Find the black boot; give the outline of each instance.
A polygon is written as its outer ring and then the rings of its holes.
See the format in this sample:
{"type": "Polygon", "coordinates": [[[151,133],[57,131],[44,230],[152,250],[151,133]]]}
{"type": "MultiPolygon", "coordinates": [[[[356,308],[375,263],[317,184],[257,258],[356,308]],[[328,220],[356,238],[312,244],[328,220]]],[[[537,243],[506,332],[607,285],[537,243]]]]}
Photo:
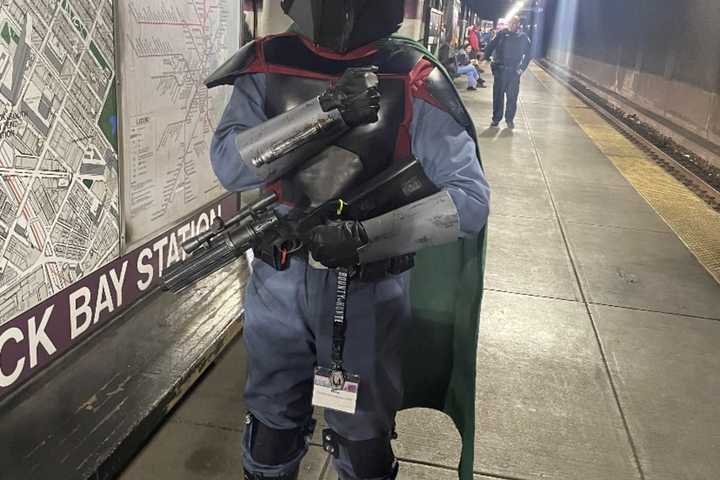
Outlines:
{"type": "MultiPolygon", "coordinates": [[[[393,469],[393,472],[388,476],[383,479],[384,480],[395,480],[397,477],[399,470],[399,463],[395,462],[393,469]]],[[[340,479],[338,478],[338,480],[342,480],[340,479]]]]}
{"type": "MultiPolygon", "coordinates": [[[[292,465],[296,459],[306,453],[316,422],[310,418],[308,425],[288,430],[279,430],[266,426],[249,412],[246,417],[246,428],[244,441],[244,447],[257,465],[274,466],[280,471],[280,466],[292,465]]],[[[297,480],[299,475],[299,460],[296,465],[290,472],[274,475],[269,475],[244,471],[244,480],[297,480]]]]}
{"type": "Polygon", "coordinates": [[[340,455],[340,448],[344,449],[356,476],[363,478],[381,478],[385,480],[395,480],[398,474],[399,464],[393,453],[390,443],[391,439],[397,438],[394,430],[389,437],[382,437],[361,441],[353,441],[345,439],[329,428],[322,431],[323,449],[337,459],[340,455]]]}
{"type": "Polygon", "coordinates": [[[280,476],[266,476],[262,474],[253,474],[246,471],[244,473],[244,480],[297,480],[299,475],[299,467],[296,467],[294,471],[290,473],[284,474],[280,476]]]}
{"type": "Polygon", "coordinates": [[[393,471],[390,476],[386,477],[386,479],[384,480],[394,480],[397,478],[399,470],[399,463],[396,461],[393,468],[393,471]]]}

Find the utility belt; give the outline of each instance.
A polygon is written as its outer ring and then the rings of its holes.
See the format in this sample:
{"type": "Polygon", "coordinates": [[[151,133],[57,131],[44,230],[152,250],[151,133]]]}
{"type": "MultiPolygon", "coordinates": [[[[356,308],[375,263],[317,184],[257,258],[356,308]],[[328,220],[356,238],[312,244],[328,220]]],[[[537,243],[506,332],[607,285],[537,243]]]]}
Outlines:
{"type": "MultiPolygon", "coordinates": [[[[413,253],[389,258],[382,260],[360,265],[355,270],[355,274],[352,280],[366,282],[373,282],[381,280],[392,275],[397,275],[406,272],[414,267],[414,262],[415,254],[413,253]]],[[[255,257],[279,271],[283,271],[289,268],[290,261],[294,258],[310,263],[311,258],[309,252],[306,248],[302,247],[295,249],[285,247],[271,244],[272,245],[263,245],[253,248],[253,252],[255,257]]]]}
{"type": "Polygon", "coordinates": [[[503,70],[507,67],[503,64],[498,62],[492,62],[491,65],[491,70],[493,74],[495,74],[499,71],[503,70]]]}
{"type": "Polygon", "coordinates": [[[497,72],[505,70],[511,70],[516,71],[519,67],[520,66],[513,68],[512,66],[502,63],[496,62],[492,62],[491,65],[491,69],[493,74],[497,74],[497,72]]]}

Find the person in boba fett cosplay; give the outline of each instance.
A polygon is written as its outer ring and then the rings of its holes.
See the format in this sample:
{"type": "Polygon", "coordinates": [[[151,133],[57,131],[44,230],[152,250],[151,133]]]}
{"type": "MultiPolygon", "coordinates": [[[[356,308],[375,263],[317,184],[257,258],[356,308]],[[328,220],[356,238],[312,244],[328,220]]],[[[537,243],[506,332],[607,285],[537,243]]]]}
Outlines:
{"type": "MultiPolygon", "coordinates": [[[[296,479],[314,426],[313,406],[324,406],[328,429],[323,432],[323,446],[332,456],[340,479],[394,479],[399,468],[392,449],[396,414],[402,407],[431,403],[433,408],[445,409],[444,400],[408,401],[402,365],[406,343],[412,340],[416,320],[410,292],[411,276],[423,261],[422,247],[449,248],[433,260],[436,275],[442,275],[453,264],[471,281],[462,286],[448,277],[425,290],[437,289],[426,302],[446,298],[451,312],[461,295],[469,296],[467,314],[450,314],[450,324],[468,316],[467,325],[418,340],[431,356],[434,343],[456,339],[476,344],[482,267],[468,268],[468,262],[482,263],[482,240],[489,209],[489,188],[482,172],[473,124],[445,72],[420,46],[392,36],[404,19],[404,0],[282,0],[282,8],[295,22],[291,32],[258,39],[244,46],[206,81],[208,87],[234,85],[233,93],[215,133],[211,149],[211,164],[226,190],[239,191],[272,185],[305,167],[298,180],[309,197],[326,195],[338,184],[345,190],[371,179],[398,162],[414,157],[436,189],[421,200],[374,217],[333,220],[312,229],[302,247],[288,253],[281,267],[260,248],[256,248],[252,275],[246,290],[244,336],[249,362],[245,395],[248,411],[243,447],[244,479],[296,479]],[[257,138],[289,138],[301,131],[300,125],[313,125],[314,138],[271,163],[247,157],[245,144],[257,138]],[[340,289],[347,287],[345,329],[339,333],[333,322],[340,289]],[[331,388],[338,365],[342,365],[341,390],[331,388]],[[452,290],[445,298],[437,285],[452,290]]],[[[439,383],[445,399],[460,375],[449,371],[464,363],[441,352],[432,361],[450,365],[439,383]]],[[[464,376],[474,382],[474,350],[464,376]]],[[[424,369],[428,386],[436,363],[424,369]]],[[[426,305],[418,313],[438,310],[426,305]]]]}

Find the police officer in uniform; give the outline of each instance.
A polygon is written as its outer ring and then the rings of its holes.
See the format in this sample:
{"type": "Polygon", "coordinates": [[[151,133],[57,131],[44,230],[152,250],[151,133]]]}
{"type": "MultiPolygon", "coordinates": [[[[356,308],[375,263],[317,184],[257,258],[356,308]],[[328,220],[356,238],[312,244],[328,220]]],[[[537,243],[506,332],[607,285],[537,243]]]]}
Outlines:
{"type": "Polygon", "coordinates": [[[377,217],[333,221],[313,229],[304,248],[293,253],[287,266],[280,270],[258,250],[246,291],[244,336],[249,360],[245,397],[249,412],[243,446],[244,479],[295,480],[313,428],[313,390],[318,382],[316,367],[328,366],[335,357],[333,324],[341,266],[358,269],[349,286],[344,351],[344,367],[359,378],[355,413],[326,409],[328,428],[322,435],[341,480],[397,478],[398,465],[391,448],[396,413],[402,404],[401,349],[404,329],[410,323],[409,281],[413,255],[420,245],[441,243],[479,234],[487,221],[490,191],[480,165],[474,127],[451,82],[431,58],[409,43],[389,38],[400,26],[404,13],[404,0],[282,0],[283,10],[296,22],[291,33],[266,37],[246,45],[208,79],[207,86],[233,85],[233,94],[215,133],[211,149],[211,162],[218,178],[228,191],[240,191],[267,185],[320,158],[330,158],[329,166],[300,178],[309,191],[319,191],[347,181],[359,185],[398,162],[414,156],[438,191],[422,200],[421,208],[395,210],[377,217]],[[265,167],[244,157],[245,140],[295,131],[293,125],[332,125],[324,136],[265,167]]]}
{"type": "Polygon", "coordinates": [[[498,33],[485,49],[485,59],[490,60],[492,57],[492,71],[494,76],[493,97],[493,114],[491,126],[496,128],[504,115],[508,128],[514,128],[514,120],[517,109],[517,102],[519,93],[521,76],[527,68],[530,61],[531,41],[525,33],[520,31],[520,18],[516,16],[511,19],[509,28],[498,33]]]}

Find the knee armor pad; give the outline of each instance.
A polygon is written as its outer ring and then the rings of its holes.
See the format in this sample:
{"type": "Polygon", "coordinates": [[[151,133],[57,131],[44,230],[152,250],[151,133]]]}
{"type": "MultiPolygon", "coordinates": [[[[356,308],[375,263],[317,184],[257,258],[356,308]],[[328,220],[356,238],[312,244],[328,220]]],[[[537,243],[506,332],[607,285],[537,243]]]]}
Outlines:
{"type": "MultiPolygon", "coordinates": [[[[246,418],[246,428],[250,429],[250,455],[255,462],[269,466],[276,466],[290,463],[302,452],[307,449],[308,439],[314,430],[315,423],[313,420],[306,426],[288,430],[281,430],[270,428],[259,421],[249,413],[246,418]]],[[[284,480],[296,477],[279,477],[284,480]]]]}
{"type": "Polygon", "coordinates": [[[355,474],[362,479],[381,478],[385,480],[391,480],[396,478],[398,471],[398,464],[392,451],[391,440],[395,435],[361,441],[351,441],[340,436],[331,429],[325,429],[322,436],[324,450],[338,458],[341,448],[346,451],[355,474]]]}

